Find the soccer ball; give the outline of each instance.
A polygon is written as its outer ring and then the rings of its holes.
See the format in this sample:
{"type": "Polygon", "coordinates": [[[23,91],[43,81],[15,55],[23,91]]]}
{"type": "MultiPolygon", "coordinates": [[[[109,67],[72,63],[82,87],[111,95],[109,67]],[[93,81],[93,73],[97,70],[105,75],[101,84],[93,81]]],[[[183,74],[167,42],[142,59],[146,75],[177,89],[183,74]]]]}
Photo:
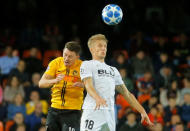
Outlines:
{"type": "Polygon", "coordinates": [[[102,18],[105,23],[109,25],[115,25],[121,22],[123,15],[123,13],[121,9],[118,5],[112,4],[108,4],[110,5],[105,6],[103,10],[102,11],[102,18]]]}

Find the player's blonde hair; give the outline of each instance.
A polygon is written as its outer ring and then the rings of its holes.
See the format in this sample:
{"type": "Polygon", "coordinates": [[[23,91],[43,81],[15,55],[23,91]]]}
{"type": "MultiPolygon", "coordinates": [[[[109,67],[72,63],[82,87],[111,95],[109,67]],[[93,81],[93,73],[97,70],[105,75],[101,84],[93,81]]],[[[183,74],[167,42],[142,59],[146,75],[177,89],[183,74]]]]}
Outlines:
{"type": "Polygon", "coordinates": [[[88,47],[91,48],[94,43],[94,41],[99,40],[104,40],[107,44],[108,42],[108,41],[106,37],[104,36],[106,35],[101,34],[97,34],[92,36],[88,39],[88,47]]]}

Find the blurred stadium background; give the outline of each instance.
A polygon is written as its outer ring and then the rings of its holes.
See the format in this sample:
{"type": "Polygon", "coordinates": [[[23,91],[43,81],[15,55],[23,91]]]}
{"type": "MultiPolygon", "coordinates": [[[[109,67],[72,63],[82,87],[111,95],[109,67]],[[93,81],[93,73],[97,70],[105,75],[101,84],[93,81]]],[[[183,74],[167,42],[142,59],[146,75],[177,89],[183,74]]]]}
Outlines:
{"type": "Polygon", "coordinates": [[[105,34],[109,41],[106,62],[111,65],[116,66],[120,72],[128,88],[135,95],[146,110],[151,120],[155,123],[154,127],[146,127],[146,123],[140,124],[140,117],[137,112],[130,108],[128,104],[121,95],[116,93],[116,103],[115,107],[116,111],[117,127],[117,131],[134,131],[138,130],[167,131],[175,131],[190,130],[190,12],[189,10],[190,0],[148,0],[144,1],[136,0],[120,0],[116,1],[94,0],[90,0],[76,1],[72,0],[66,1],[38,0],[1,0],[0,5],[0,79],[0,131],[23,131],[27,130],[34,131],[44,131],[47,112],[50,101],[50,89],[38,89],[38,82],[49,61],[58,56],[62,56],[62,51],[65,42],[73,40],[80,42],[83,48],[81,55],[82,60],[90,59],[91,57],[87,47],[87,41],[90,36],[97,33],[105,34]],[[101,16],[101,12],[104,6],[111,3],[117,4],[122,8],[124,16],[122,22],[116,26],[109,26],[103,23],[101,16]]]}

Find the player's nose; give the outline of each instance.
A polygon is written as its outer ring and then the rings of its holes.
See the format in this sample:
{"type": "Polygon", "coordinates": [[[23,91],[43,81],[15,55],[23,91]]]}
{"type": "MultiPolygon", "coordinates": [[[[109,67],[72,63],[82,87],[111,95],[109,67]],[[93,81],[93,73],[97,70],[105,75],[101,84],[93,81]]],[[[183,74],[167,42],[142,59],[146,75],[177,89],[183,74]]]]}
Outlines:
{"type": "Polygon", "coordinates": [[[102,47],[101,50],[104,51],[106,50],[106,47],[102,47]]]}
{"type": "Polygon", "coordinates": [[[68,59],[67,55],[65,58],[65,61],[69,60],[68,59]]]}

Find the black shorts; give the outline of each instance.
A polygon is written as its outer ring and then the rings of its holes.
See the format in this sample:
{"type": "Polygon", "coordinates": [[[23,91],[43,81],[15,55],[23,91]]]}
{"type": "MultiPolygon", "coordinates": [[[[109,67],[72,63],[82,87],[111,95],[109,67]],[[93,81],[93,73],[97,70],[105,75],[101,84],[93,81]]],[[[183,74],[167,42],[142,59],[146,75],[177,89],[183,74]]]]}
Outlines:
{"type": "Polygon", "coordinates": [[[47,131],[79,131],[80,129],[80,125],[81,111],[77,110],[69,110],[61,109],[57,109],[50,107],[48,111],[47,119],[46,124],[47,131]]]}

